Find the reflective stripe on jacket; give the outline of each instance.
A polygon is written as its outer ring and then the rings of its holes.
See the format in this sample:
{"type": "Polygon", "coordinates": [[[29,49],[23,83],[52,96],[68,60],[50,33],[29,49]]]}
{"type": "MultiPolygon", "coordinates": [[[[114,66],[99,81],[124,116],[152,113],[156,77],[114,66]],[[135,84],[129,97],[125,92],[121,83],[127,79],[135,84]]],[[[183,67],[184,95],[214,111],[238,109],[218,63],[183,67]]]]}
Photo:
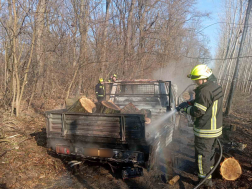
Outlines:
{"type": "Polygon", "coordinates": [[[222,109],[223,95],[221,86],[214,82],[217,79],[212,74],[212,78],[211,75],[207,82],[199,86],[195,89],[195,96],[194,105],[189,107],[187,110],[187,113],[194,117],[196,117],[196,121],[194,123],[194,134],[199,137],[208,138],[214,138],[220,136],[222,133],[222,122],[223,116],[222,109]]]}

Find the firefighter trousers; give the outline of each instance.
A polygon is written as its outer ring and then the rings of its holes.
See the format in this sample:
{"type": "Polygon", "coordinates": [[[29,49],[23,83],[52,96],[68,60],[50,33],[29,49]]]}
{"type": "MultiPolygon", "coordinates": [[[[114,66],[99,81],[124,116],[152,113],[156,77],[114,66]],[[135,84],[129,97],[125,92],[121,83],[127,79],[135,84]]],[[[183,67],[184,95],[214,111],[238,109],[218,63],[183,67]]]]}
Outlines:
{"type": "Polygon", "coordinates": [[[97,97],[97,101],[100,102],[105,100],[105,98],[103,97],[97,97]]]}
{"type": "MultiPolygon", "coordinates": [[[[195,137],[195,157],[198,168],[198,177],[201,178],[205,178],[212,168],[214,163],[215,151],[215,147],[217,143],[216,138],[204,138],[196,136],[195,137]]],[[[211,177],[211,176],[207,178],[210,179],[211,177]]]]}

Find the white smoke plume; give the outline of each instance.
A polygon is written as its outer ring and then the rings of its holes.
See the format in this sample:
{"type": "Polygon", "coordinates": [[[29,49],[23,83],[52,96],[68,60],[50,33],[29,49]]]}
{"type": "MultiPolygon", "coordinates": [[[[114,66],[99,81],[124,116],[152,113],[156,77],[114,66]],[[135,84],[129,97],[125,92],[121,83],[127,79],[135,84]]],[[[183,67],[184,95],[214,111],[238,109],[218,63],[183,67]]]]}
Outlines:
{"type": "Polygon", "coordinates": [[[194,65],[190,63],[186,63],[180,62],[181,63],[176,62],[172,62],[170,63],[166,67],[156,70],[153,74],[153,78],[158,80],[171,81],[171,83],[177,85],[178,89],[178,95],[189,85],[193,83],[187,76],[190,72],[194,65]]]}

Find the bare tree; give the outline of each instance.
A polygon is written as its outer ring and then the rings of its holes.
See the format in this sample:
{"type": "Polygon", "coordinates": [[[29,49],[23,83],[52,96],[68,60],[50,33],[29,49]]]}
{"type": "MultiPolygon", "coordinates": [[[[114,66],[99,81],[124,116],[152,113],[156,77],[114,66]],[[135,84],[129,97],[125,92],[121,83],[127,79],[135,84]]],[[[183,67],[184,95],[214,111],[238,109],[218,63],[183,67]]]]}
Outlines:
{"type": "MultiPolygon", "coordinates": [[[[28,108],[36,101],[43,102],[50,98],[59,99],[65,99],[72,95],[82,94],[94,96],[93,89],[100,76],[106,80],[112,73],[116,73],[120,79],[151,77],[151,73],[155,70],[175,62],[183,68],[184,63],[180,60],[187,56],[209,57],[209,53],[204,38],[200,38],[197,32],[200,28],[200,21],[206,15],[195,11],[194,6],[195,1],[149,0],[133,0],[129,1],[117,0],[108,0],[104,1],[98,0],[91,1],[87,0],[18,0],[7,0],[8,4],[3,4],[0,14],[1,19],[0,38],[2,45],[0,49],[0,56],[4,61],[0,75],[0,90],[4,91],[4,100],[6,108],[11,107],[13,114],[19,115],[28,101],[28,108]]],[[[201,58],[196,60],[200,62],[201,58]]]]}

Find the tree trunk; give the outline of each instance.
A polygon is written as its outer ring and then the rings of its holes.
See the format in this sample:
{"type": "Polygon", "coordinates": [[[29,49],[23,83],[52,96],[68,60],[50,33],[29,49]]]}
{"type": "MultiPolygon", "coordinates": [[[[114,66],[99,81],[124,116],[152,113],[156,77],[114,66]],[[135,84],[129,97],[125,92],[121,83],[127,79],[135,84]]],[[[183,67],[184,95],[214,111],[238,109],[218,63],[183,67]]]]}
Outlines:
{"type": "Polygon", "coordinates": [[[104,25],[104,31],[102,35],[102,41],[101,54],[102,70],[102,77],[106,76],[105,75],[105,71],[107,70],[107,65],[106,67],[107,63],[106,64],[107,56],[107,35],[109,19],[109,9],[111,1],[112,0],[106,0],[106,10],[105,21],[103,25],[104,25]]]}
{"type": "Polygon", "coordinates": [[[35,39],[36,32],[35,31],[37,30],[34,30],[32,38],[32,42],[31,47],[30,54],[27,66],[26,68],[24,77],[21,89],[20,97],[19,102],[20,105],[21,103],[21,102],[25,86],[27,82],[27,78],[30,67],[30,66],[32,59],[34,47],[35,39]]]}
{"type": "MultiPolygon", "coordinates": [[[[89,0],[81,0],[81,4],[80,11],[81,11],[79,19],[80,27],[80,35],[81,39],[80,50],[80,55],[79,59],[80,69],[82,66],[80,65],[84,65],[86,63],[87,57],[87,41],[88,25],[89,7],[89,0]]],[[[82,82],[83,78],[82,78],[86,73],[84,70],[83,74],[81,74],[79,78],[79,82],[82,82]]]]}
{"type": "Polygon", "coordinates": [[[146,1],[142,0],[138,0],[138,5],[139,23],[139,39],[138,56],[138,62],[140,70],[139,70],[143,79],[144,75],[144,69],[145,65],[144,58],[144,34],[145,36],[144,27],[145,22],[146,8],[146,1]]]}
{"type": "MultiPolygon", "coordinates": [[[[233,23],[231,27],[231,29],[227,29],[229,30],[225,32],[228,32],[230,30],[230,35],[228,41],[226,52],[224,58],[223,64],[222,64],[220,69],[218,78],[222,80],[220,80],[220,85],[223,81],[223,74],[224,74],[226,70],[224,69],[225,65],[226,61],[227,62],[226,58],[227,60],[230,50],[229,50],[230,48],[232,39],[234,32],[235,20],[236,16],[236,12],[238,8],[237,6],[234,13],[234,16],[235,14],[233,21],[230,22],[234,22],[233,23]]],[[[240,14],[240,18],[241,20],[241,16],[240,14]]]]}
{"type": "Polygon", "coordinates": [[[15,0],[13,0],[13,4],[12,2],[13,8],[13,12],[14,16],[13,21],[13,69],[15,84],[16,92],[14,100],[15,102],[16,114],[17,118],[19,116],[20,106],[20,82],[18,66],[18,62],[17,47],[18,43],[17,34],[17,12],[15,2],[16,4],[15,0]]]}
{"type": "Polygon", "coordinates": [[[44,22],[44,18],[46,6],[46,0],[39,0],[38,6],[37,9],[35,22],[36,26],[36,35],[37,33],[36,40],[36,55],[38,67],[37,75],[38,79],[37,86],[38,94],[39,92],[42,96],[43,94],[42,88],[43,84],[43,80],[44,64],[44,53],[43,44],[43,40],[44,26],[45,28],[44,22]]]}
{"type": "Polygon", "coordinates": [[[245,88],[245,92],[249,92],[249,83],[251,83],[250,78],[252,70],[252,64],[250,61],[250,68],[248,70],[248,75],[247,80],[244,87],[245,88]]]}
{"type": "Polygon", "coordinates": [[[127,23],[127,27],[125,43],[124,52],[124,58],[125,68],[128,78],[130,74],[130,72],[128,72],[128,68],[129,64],[128,61],[130,58],[130,49],[131,45],[130,41],[131,43],[132,29],[132,22],[133,12],[135,1],[136,0],[131,0],[128,16],[127,23]]]}
{"type": "Polygon", "coordinates": [[[78,72],[80,68],[80,67],[76,65],[76,68],[74,74],[70,83],[67,90],[66,94],[65,101],[68,99],[70,92],[72,86],[74,82],[78,72]]]}

